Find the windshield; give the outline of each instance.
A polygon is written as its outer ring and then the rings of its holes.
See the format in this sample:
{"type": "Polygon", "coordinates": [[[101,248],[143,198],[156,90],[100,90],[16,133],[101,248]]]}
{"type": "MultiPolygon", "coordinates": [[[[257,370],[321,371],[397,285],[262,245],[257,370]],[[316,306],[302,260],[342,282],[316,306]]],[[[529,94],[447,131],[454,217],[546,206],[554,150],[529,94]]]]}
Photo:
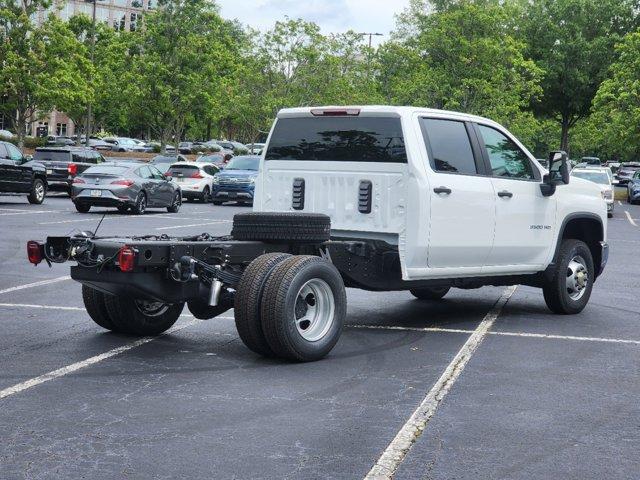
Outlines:
{"type": "Polygon", "coordinates": [[[585,171],[577,172],[575,171],[571,174],[576,177],[591,181],[592,182],[600,184],[607,185],[610,183],[609,177],[606,173],[602,172],[593,172],[585,171]]]}
{"type": "Polygon", "coordinates": [[[407,163],[407,159],[401,123],[398,117],[301,117],[299,118],[282,118],[277,121],[265,156],[265,160],[342,161],[407,163]]]}
{"type": "Polygon", "coordinates": [[[63,151],[58,151],[36,150],[33,157],[34,160],[45,161],[61,161],[66,162],[70,161],[70,157],[69,152],[63,151]]]}
{"type": "Polygon", "coordinates": [[[232,159],[225,168],[225,170],[253,170],[257,171],[259,169],[259,165],[260,157],[244,156],[240,156],[232,159]]]}
{"type": "Polygon", "coordinates": [[[105,166],[101,166],[91,167],[84,171],[82,175],[84,176],[86,175],[90,176],[91,175],[120,175],[125,173],[128,169],[128,167],[118,166],[105,166]]]}

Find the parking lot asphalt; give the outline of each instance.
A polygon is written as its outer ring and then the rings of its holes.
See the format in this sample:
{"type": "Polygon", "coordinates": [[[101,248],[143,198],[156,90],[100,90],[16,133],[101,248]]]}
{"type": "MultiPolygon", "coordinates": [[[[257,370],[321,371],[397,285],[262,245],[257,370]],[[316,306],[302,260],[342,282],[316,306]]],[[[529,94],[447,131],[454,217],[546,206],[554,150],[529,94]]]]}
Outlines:
{"type": "MultiPolygon", "coordinates": [[[[494,307],[506,289],[491,287],[468,291],[454,290],[441,302],[421,302],[404,292],[376,293],[349,290],[348,325],[336,348],[324,361],[308,364],[293,364],[259,358],[246,349],[235,332],[232,310],[216,320],[197,321],[185,313],[170,333],[143,341],[106,332],[93,323],[83,309],[79,285],[68,279],[68,265],[33,267],[26,262],[25,241],[82,230],[94,230],[105,210],[80,215],[66,197],[48,197],[43,205],[30,206],[23,197],[0,196],[0,418],[0,479],[224,478],[364,478],[387,450],[394,452],[399,434],[432,393],[437,400],[425,419],[426,425],[409,450],[401,450],[396,479],[552,478],[638,478],[640,440],[640,323],[639,290],[640,207],[620,204],[609,223],[610,261],[584,312],[576,316],[555,316],[546,309],[540,290],[519,286],[500,310],[494,307]],[[450,376],[452,364],[490,317],[488,332],[450,376]]],[[[228,234],[234,214],[246,208],[185,203],[178,215],[160,211],[139,217],[108,212],[100,228],[100,234],[228,234]]]]}

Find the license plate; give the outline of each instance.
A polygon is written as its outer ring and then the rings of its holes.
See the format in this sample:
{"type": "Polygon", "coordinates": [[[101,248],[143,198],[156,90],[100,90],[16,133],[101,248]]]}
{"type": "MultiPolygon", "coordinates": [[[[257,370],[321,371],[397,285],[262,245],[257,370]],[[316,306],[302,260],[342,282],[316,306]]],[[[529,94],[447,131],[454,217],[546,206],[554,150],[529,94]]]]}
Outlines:
{"type": "Polygon", "coordinates": [[[94,197],[101,197],[102,195],[102,191],[100,190],[91,190],[91,196],[94,197]]]}
{"type": "Polygon", "coordinates": [[[53,173],[53,170],[51,169],[47,169],[46,172],[47,175],[49,175],[53,173]]]}

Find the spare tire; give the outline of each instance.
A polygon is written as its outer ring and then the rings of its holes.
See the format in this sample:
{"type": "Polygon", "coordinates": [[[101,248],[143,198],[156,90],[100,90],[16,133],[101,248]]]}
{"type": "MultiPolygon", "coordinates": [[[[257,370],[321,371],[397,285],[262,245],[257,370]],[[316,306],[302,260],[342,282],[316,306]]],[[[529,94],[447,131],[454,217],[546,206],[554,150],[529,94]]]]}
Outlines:
{"type": "Polygon", "coordinates": [[[250,212],[235,215],[232,232],[232,236],[235,240],[258,241],[274,242],[319,243],[330,240],[331,221],[329,216],[323,214],[283,212],[250,212]]]}

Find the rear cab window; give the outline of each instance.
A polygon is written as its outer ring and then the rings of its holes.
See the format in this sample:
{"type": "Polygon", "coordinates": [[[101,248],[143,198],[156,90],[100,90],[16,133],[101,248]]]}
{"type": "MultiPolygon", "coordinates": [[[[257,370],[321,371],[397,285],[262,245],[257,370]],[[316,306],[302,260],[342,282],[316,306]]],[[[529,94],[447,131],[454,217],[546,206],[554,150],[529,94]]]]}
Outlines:
{"type": "Polygon", "coordinates": [[[34,154],[34,160],[44,161],[48,161],[67,162],[71,161],[70,154],[68,151],[52,150],[36,150],[34,154]]]}
{"type": "Polygon", "coordinates": [[[407,159],[400,117],[378,117],[356,116],[342,117],[328,116],[326,117],[308,117],[280,118],[276,123],[265,154],[265,160],[330,161],[407,163],[407,159]]]}
{"type": "Polygon", "coordinates": [[[421,122],[421,127],[431,166],[435,172],[468,175],[476,175],[482,172],[479,156],[474,153],[467,124],[463,121],[449,119],[431,118],[422,117],[421,122]]]}

